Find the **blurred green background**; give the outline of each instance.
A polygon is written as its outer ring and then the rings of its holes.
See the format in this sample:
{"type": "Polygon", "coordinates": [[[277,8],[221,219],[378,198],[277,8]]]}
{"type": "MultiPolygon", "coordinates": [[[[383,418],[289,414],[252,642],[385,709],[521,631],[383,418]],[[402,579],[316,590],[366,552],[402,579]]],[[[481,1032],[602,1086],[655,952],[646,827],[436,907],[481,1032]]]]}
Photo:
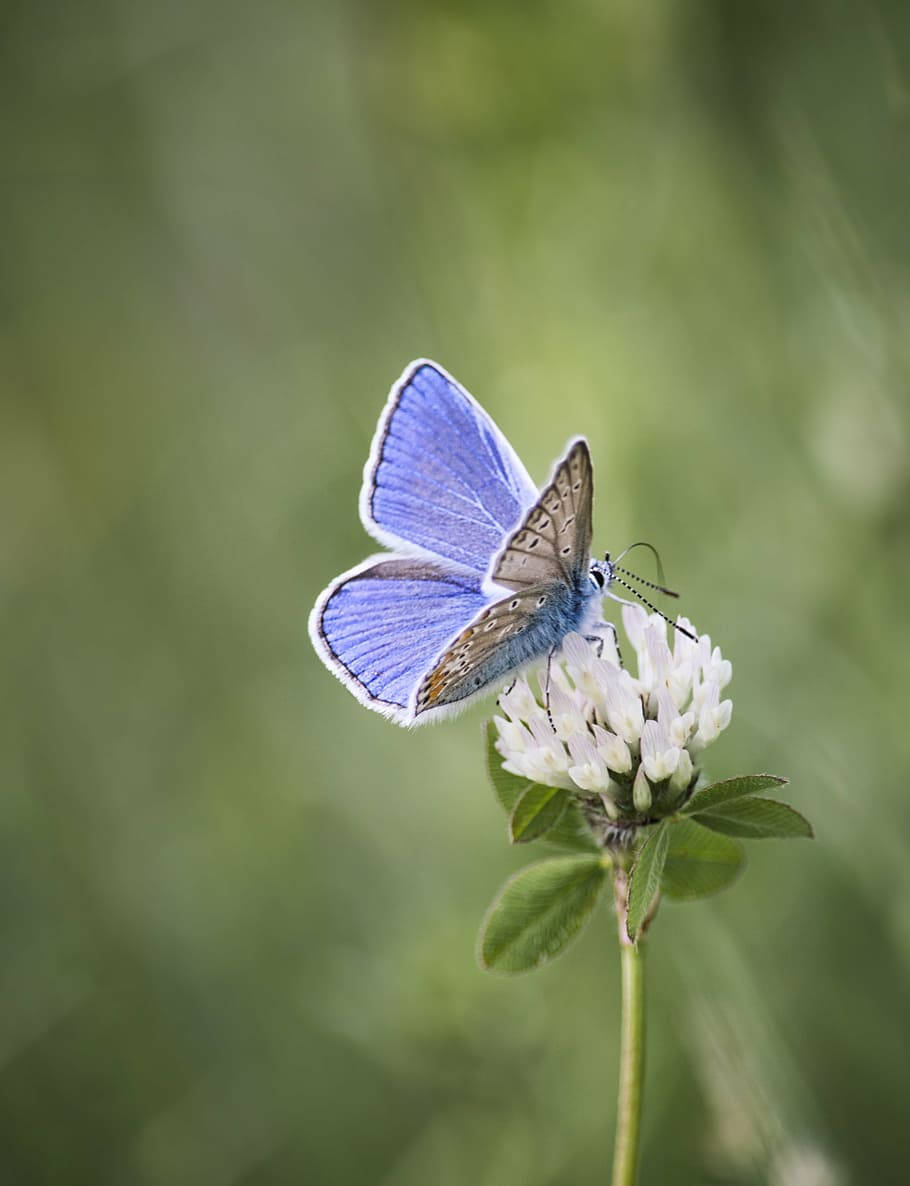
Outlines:
{"type": "Polygon", "coordinates": [[[520,863],[482,773],[481,707],[453,723],[409,734],[364,711],[316,661],[306,636],[307,610],[328,579],[374,550],[355,514],[361,469],[387,388],[411,356],[430,355],[457,374],[494,415],[538,481],[572,433],[588,434],[597,466],[597,550],[655,541],[687,612],[734,661],[734,724],[711,754],[717,776],[762,768],[791,775],[790,799],[816,822],[816,842],[754,844],[744,881],[711,903],[662,909],[649,950],[650,1036],[642,1184],[824,1186],[906,1183],[910,1158],[910,864],[908,382],[910,371],[910,10],[905,3],[556,2],[333,4],[6,0],[0,20],[0,227],[0,596],[2,600],[0,1178],[7,1183],[88,1186],[579,1186],[606,1180],[613,1133],[619,974],[611,919],[603,912],[568,956],[539,975],[511,981],[481,975],[472,956],[477,922],[499,883],[520,863]]]}

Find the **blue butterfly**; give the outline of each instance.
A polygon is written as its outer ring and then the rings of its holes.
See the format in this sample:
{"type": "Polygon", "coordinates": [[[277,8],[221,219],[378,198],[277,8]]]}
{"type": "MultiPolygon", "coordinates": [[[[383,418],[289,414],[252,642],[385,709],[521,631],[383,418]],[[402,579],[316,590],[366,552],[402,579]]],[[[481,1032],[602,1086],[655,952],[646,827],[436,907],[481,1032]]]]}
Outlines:
{"type": "Polygon", "coordinates": [[[569,632],[589,633],[600,624],[600,604],[614,576],[612,563],[591,560],[593,472],[586,440],[572,440],[547,485],[539,493],[510,445],[487,413],[459,383],[434,362],[418,360],[410,364],[392,388],[374,436],[360,496],[360,517],[367,531],[393,551],[369,558],[333,581],[320,596],[309,618],[309,635],[320,658],[360,702],[404,726],[447,716],[530,662],[550,656],[569,632]]]}

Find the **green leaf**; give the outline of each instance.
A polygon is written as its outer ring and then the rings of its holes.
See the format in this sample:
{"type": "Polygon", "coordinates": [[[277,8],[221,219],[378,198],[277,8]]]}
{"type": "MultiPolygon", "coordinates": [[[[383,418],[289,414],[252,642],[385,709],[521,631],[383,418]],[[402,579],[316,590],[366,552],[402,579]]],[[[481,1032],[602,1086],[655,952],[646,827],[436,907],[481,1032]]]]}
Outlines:
{"type": "Polygon", "coordinates": [[[503,809],[510,815],[519,797],[531,784],[530,780],[511,773],[503,769],[501,756],[494,746],[498,735],[495,724],[491,719],[486,726],[486,761],[487,771],[495,793],[503,809]]]}
{"type": "Polygon", "coordinates": [[[510,837],[512,843],[526,843],[543,836],[558,823],[568,804],[568,794],[563,790],[532,783],[520,796],[511,815],[509,823],[510,837]]]}
{"type": "MultiPolygon", "coordinates": [[[[498,736],[494,722],[490,721],[486,726],[486,761],[487,771],[499,802],[507,814],[511,815],[519,798],[532,784],[528,779],[514,775],[503,769],[501,756],[495,747],[495,741],[498,736]]],[[[545,842],[559,848],[574,852],[599,853],[600,849],[581,811],[573,804],[569,804],[558,823],[546,834],[545,842]]]]}
{"type": "Polygon", "coordinates": [[[507,973],[525,972],[543,964],[558,955],[579,932],[592,913],[606,881],[608,864],[601,856],[563,856],[545,860],[521,870],[506,883],[491,906],[481,928],[478,944],[478,961],[484,969],[507,973]]]}
{"type": "Polygon", "coordinates": [[[542,838],[542,842],[568,851],[601,854],[601,850],[594,837],[580,809],[575,805],[570,803],[555,826],[542,838]]]}
{"type": "Polygon", "coordinates": [[[691,819],[678,819],[672,823],[666,863],[664,867],[661,889],[666,896],[678,900],[691,900],[711,895],[725,888],[735,880],[744,865],[745,857],[742,845],[736,840],[714,833],[691,819]]]}
{"type": "Polygon", "coordinates": [[[683,814],[689,815],[709,809],[713,809],[716,805],[783,785],[788,781],[786,778],[764,774],[735,777],[715,783],[697,790],[682,809],[683,814]]]}
{"type": "Polygon", "coordinates": [[[661,878],[667,855],[670,836],[670,825],[665,821],[653,829],[637,855],[629,876],[626,928],[629,938],[635,942],[661,885],[661,878]]]}
{"type": "Polygon", "coordinates": [[[732,836],[757,839],[762,838],[776,838],[813,837],[813,830],[808,821],[798,812],[788,805],[771,799],[747,797],[722,804],[710,810],[696,814],[693,819],[716,832],[732,836]]]}

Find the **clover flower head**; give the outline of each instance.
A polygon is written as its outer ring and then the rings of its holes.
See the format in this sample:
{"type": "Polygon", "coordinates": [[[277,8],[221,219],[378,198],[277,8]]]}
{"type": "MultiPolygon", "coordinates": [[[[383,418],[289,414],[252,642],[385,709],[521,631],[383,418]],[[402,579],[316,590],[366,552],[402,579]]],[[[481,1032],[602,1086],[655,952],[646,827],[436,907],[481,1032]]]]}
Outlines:
{"type": "MultiPolygon", "coordinates": [[[[576,634],[568,634],[550,668],[549,689],[544,668],[532,680],[520,675],[498,701],[502,715],[495,716],[497,747],[507,771],[535,782],[573,791],[583,800],[602,804],[604,820],[635,823],[671,812],[683,802],[697,782],[702,751],[729,725],[733,701],[720,697],[732,678],[732,667],[706,634],[696,640],[677,630],[670,646],[664,619],[637,606],[622,607],[623,628],[635,652],[635,675],[623,665],[614,638],[605,633],[602,646],[576,634]]],[[[679,617],[677,624],[694,636],[696,632],[689,619],[679,617]]]]}

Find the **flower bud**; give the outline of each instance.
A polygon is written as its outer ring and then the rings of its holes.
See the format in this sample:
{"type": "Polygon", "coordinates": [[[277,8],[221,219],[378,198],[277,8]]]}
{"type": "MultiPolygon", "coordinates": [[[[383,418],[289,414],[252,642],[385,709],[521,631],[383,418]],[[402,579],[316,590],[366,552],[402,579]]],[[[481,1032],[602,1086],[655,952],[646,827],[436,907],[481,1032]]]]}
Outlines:
{"type": "Polygon", "coordinates": [[[669,779],[669,787],[674,792],[681,792],[688,786],[692,778],[694,767],[688,750],[684,749],[680,753],[679,761],[676,769],[669,779]]]}
{"type": "Polygon", "coordinates": [[[634,779],[632,793],[634,806],[638,812],[645,813],[650,809],[652,802],[651,788],[641,764],[634,779]]]}
{"type": "Polygon", "coordinates": [[[615,820],[619,818],[620,814],[620,809],[612,797],[612,783],[610,790],[600,792],[600,798],[606,814],[610,820],[615,820]]]}

